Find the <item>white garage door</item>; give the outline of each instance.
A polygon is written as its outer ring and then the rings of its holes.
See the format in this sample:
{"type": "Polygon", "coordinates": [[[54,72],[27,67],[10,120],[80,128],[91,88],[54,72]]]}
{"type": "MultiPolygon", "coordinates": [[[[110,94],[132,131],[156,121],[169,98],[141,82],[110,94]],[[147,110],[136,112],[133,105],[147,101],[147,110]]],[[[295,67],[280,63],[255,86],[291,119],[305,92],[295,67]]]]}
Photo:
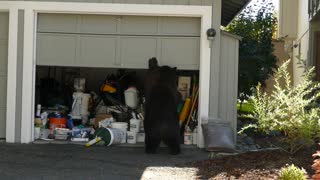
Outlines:
{"type": "Polygon", "coordinates": [[[87,67],[102,67],[125,68],[147,68],[147,60],[152,57],[157,57],[162,64],[178,67],[180,69],[199,69],[200,25],[200,18],[164,17],[128,16],[85,15],[49,14],[40,14],[38,21],[37,60],[38,65],[72,66],[87,67]]]}
{"type": "Polygon", "coordinates": [[[7,65],[8,37],[8,13],[1,12],[0,15],[0,138],[5,138],[6,130],[6,103],[7,77],[7,65]]]}

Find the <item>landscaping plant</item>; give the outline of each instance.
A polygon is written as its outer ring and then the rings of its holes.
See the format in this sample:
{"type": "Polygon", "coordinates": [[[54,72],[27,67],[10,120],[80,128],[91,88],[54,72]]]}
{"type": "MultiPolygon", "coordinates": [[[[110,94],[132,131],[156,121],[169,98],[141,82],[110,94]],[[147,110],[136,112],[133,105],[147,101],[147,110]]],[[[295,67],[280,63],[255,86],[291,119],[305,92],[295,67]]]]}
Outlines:
{"type": "Polygon", "coordinates": [[[301,169],[292,164],[292,165],[285,167],[283,167],[280,171],[280,175],[278,179],[281,180],[306,180],[306,172],[302,167],[301,169]]]}
{"type": "Polygon", "coordinates": [[[308,69],[306,71],[302,81],[299,85],[293,86],[291,82],[291,77],[287,70],[289,62],[289,60],[279,67],[275,74],[275,83],[273,92],[269,96],[261,91],[261,86],[257,87],[255,96],[252,99],[254,107],[254,111],[253,115],[257,122],[255,126],[257,130],[267,134],[271,134],[276,131],[280,132],[284,136],[282,137],[283,143],[283,149],[292,154],[293,154],[303,147],[314,143],[319,136],[320,129],[319,127],[320,107],[315,105],[317,100],[320,99],[320,83],[313,81],[313,76],[314,68],[308,69]]]}

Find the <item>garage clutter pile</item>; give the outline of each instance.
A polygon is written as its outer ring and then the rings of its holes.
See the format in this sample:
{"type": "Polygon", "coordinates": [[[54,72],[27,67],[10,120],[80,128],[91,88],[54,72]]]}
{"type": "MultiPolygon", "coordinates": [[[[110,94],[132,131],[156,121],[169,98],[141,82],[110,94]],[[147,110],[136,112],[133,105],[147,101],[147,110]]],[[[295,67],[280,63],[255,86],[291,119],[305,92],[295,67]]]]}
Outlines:
{"type": "MultiPolygon", "coordinates": [[[[125,90],[121,90],[121,77],[117,81],[109,77],[101,85],[99,93],[91,92],[87,94],[85,78],[74,78],[72,99],[72,103],[70,106],[62,104],[57,104],[52,107],[43,107],[39,104],[37,105],[34,124],[35,122],[34,136],[35,140],[39,139],[47,141],[68,141],[80,143],[85,143],[88,147],[95,144],[106,145],[123,144],[127,143],[129,144],[144,143],[145,137],[143,124],[144,116],[144,98],[139,87],[132,86],[127,84],[125,90]]],[[[189,145],[197,144],[197,128],[198,96],[199,94],[196,75],[192,78],[189,76],[180,76],[178,80],[178,89],[182,97],[182,100],[178,107],[179,119],[181,127],[181,131],[182,143],[189,145]]]]}

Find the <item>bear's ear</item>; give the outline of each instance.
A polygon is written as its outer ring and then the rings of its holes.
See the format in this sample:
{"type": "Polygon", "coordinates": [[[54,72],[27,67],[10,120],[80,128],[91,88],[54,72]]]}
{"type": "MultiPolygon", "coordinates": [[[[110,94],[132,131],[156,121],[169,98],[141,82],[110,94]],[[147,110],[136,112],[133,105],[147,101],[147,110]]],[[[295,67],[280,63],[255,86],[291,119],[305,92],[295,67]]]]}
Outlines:
{"type": "Polygon", "coordinates": [[[150,59],[149,60],[149,69],[153,69],[157,67],[158,67],[158,62],[156,58],[154,57],[150,59]]]}

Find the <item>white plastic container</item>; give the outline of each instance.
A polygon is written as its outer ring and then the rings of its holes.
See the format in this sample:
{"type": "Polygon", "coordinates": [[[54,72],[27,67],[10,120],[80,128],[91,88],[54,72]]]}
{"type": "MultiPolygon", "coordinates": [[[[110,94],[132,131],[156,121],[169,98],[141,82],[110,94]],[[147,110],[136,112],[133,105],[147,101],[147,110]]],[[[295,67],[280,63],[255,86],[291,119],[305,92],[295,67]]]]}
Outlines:
{"type": "Polygon", "coordinates": [[[86,116],[89,115],[88,107],[89,105],[89,100],[91,96],[90,94],[86,94],[81,92],[75,92],[74,94],[73,92],[73,96],[72,113],[72,118],[75,119],[82,119],[82,116],[86,116]]]}
{"type": "Polygon", "coordinates": [[[107,146],[109,146],[113,144],[121,144],[123,141],[123,139],[126,140],[126,135],[122,130],[114,128],[106,128],[109,132],[111,136],[111,138],[107,146]]]}
{"type": "Polygon", "coordinates": [[[40,133],[41,135],[40,131],[40,127],[35,127],[34,130],[34,139],[40,139],[40,133]]]}
{"type": "Polygon", "coordinates": [[[115,122],[111,124],[112,128],[118,129],[122,131],[123,133],[123,137],[121,143],[126,143],[126,137],[128,126],[128,124],[124,122],[115,122]]]}
{"type": "Polygon", "coordinates": [[[137,132],[133,131],[128,131],[127,134],[127,143],[130,144],[136,144],[137,142],[137,132]]]}
{"type": "Polygon", "coordinates": [[[131,119],[130,122],[130,131],[135,131],[137,134],[140,130],[141,120],[137,119],[131,119]]]}
{"type": "Polygon", "coordinates": [[[134,87],[130,87],[124,92],[125,100],[126,105],[134,109],[136,108],[139,102],[138,101],[138,90],[134,87]]]}
{"type": "Polygon", "coordinates": [[[197,134],[197,128],[195,128],[193,132],[193,136],[192,140],[193,138],[193,143],[191,144],[196,145],[197,145],[197,136],[198,132],[197,134]]]}
{"type": "Polygon", "coordinates": [[[142,142],[140,143],[145,142],[145,133],[137,133],[137,142],[139,143],[142,142]]]}
{"type": "Polygon", "coordinates": [[[40,131],[40,139],[47,139],[50,133],[50,130],[48,129],[41,128],[40,131]]]}
{"type": "Polygon", "coordinates": [[[193,135],[190,129],[191,128],[187,128],[185,132],[184,133],[184,144],[187,145],[192,145],[193,141],[192,139],[193,135]]]}

